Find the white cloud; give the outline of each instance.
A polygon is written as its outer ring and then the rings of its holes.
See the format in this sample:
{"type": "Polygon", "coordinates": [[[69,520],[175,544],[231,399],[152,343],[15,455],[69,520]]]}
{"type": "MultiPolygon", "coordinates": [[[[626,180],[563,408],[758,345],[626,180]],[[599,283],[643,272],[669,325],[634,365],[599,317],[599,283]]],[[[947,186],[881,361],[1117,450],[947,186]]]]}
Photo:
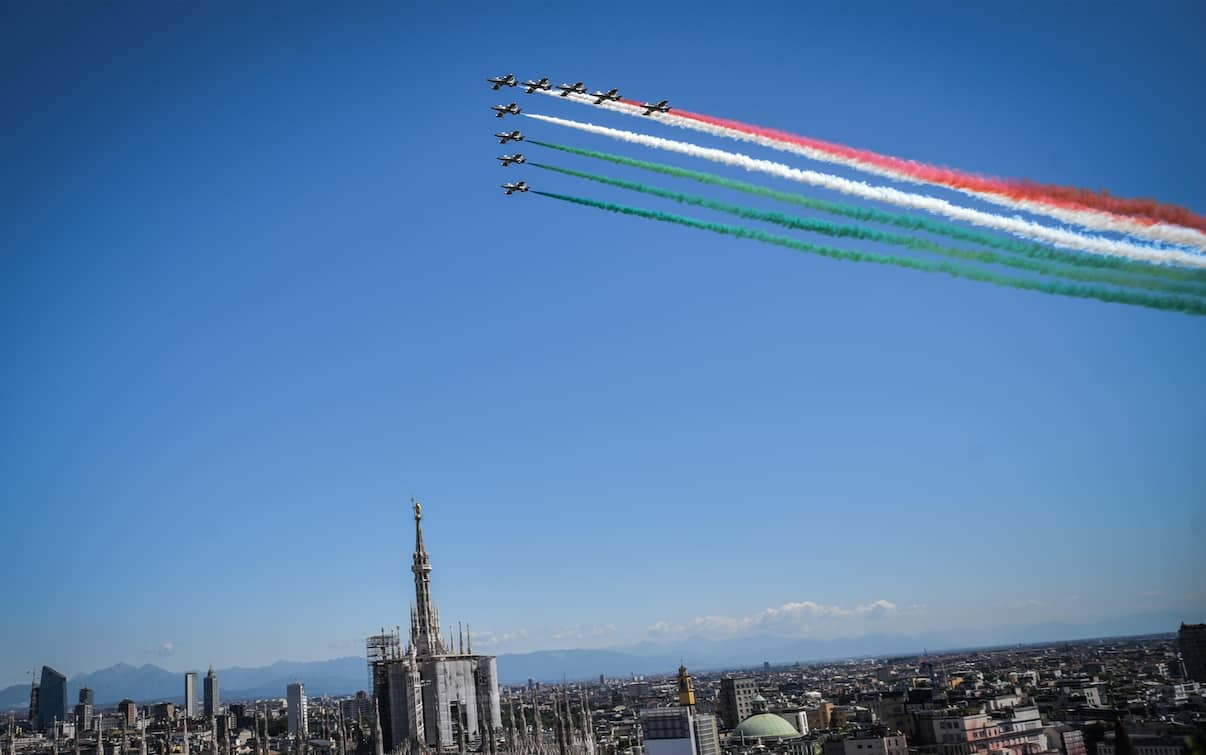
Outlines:
{"type": "Polygon", "coordinates": [[[616,624],[605,624],[583,625],[560,629],[553,633],[552,638],[555,641],[596,639],[610,636],[615,634],[617,630],[616,624]]]}
{"type": "Polygon", "coordinates": [[[157,652],[160,657],[165,657],[173,655],[174,651],[174,642],[165,642],[160,645],[157,652]]]}
{"type": "MultiPolygon", "coordinates": [[[[900,609],[891,601],[880,599],[871,602],[848,607],[820,604],[813,601],[790,602],[745,616],[736,617],[719,615],[700,616],[683,623],[659,621],[648,628],[651,635],[662,637],[682,636],[696,634],[707,636],[729,636],[752,632],[764,632],[789,635],[810,635],[819,629],[836,630],[845,627],[852,629],[860,628],[868,622],[896,615],[900,609]]],[[[920,611],[925,607],[913,605],[908,610],[912,612],[920,611]]]]}
{"type": "Polygon", "coordinates": [[[528,636],[527,630],[522,628],[514,631],[504,632],[476,631],[472,633],[472,639],[475,644],[482,648],[495,648],[527,640],[528,636]]]}

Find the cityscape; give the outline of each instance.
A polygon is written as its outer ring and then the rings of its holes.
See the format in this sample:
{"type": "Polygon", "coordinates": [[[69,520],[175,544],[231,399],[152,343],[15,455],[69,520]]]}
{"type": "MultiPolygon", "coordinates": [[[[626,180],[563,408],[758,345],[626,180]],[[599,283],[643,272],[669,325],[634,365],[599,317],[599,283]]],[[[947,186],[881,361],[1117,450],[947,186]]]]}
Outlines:
{"type": "Polygon", "coordinates": [[[410,566],[415,588],[408,633],[384,632],[366,637],[367,688],[352,695],[307,697],[304,678],[287,684],[282,697],[223,700],[218,673],[185,672],[180,680],[182,696],[157,701],[124,699],[112,706],[98,705],[92,688],[80,687],[77,702],[69,705],[67,676],[46,665],[29,688],[29,708],[8,714],[7,754],[131,755],[272,755],[368,755],[460,752],[542,755],[1177,755],[1206,753],[1206,624],[1182,624],[1174,634],[1097,639],[1037,645],[927,653],[916,657],[854,658],[839,662],[776,664],[766,660],[760,668],[691,670],[682,665],[663,674],[500,683],[496,657],[474,652],[471,628],[459,623],[444,634],[432,581],[433,564],[424,541],[422,504],[412,499],[414,548],[410,566]]]}
{"type": "Polygon", "coordinates": [[[1206,755],[1206,82],[1206,0],[830,0],[545,2],[361,0],[9,0],[2,4],[5,210],[0,275],[0,755],[1206,755]]]}

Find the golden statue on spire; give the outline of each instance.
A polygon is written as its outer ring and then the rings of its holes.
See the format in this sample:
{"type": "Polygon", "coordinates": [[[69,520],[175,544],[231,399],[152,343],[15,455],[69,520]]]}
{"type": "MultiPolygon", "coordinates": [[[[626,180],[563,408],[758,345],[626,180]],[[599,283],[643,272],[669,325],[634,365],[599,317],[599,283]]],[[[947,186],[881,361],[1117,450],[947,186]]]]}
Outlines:
{"type": "Polygon", "coordinates": [[[412,496],[412,502],[416,521],[421,520],[422,516],[422,511],[420,502],[412,496]]]}

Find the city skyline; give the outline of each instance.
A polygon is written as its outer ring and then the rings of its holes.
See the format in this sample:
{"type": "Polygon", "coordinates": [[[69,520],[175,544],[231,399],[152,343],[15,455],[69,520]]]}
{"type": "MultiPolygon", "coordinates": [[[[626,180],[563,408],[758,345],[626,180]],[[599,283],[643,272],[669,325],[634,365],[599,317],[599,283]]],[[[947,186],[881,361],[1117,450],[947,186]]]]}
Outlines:
{"type": "MultiPolygon", "coordinates": [[[[1086,3],[1013,10],[938,3],[923,10],[880,8],[872,25],[858,8],[772,3],[747,16],[712,15],[687,6],[621,3],[608,13],[640,15],[649,44],[622,45],[591,8],[523,14],[502,40],[494,17],[448,9],[312,8],[285,16],[264,8],[166,7],[134,2],[117,7],[31,8],[15,15],[7,69],[29,72],[13,85],[13,172],[20,184],[0,284],[0,345],[14,367],[0,379],[0,473],[6,497],[0,551],[12,621],[0,625],[0,686],[28,683],[27,670],[49,665],[72,676],[122,662],[196,671],[360,654],[367,634],[408,623],[407,498],[425,502],[443,615],[472,618],[475,648],[490,654],[756,636],[834,638],[999,632],[1058,621],[1079,626],[1144,614],[1206,621],[1206,534],[1202,322],[1196,318],[863,269],[573,212],[550,214],[537,196],[503,197],[497,185],[525,167],[500,168],[488,75],[551,76],[882,151],[989,173],[1089,186],[1206,209],[1205,103],[1189,96],[1206,66],[1203,5],[1157,14],[1086,3]]],[[[589,117],[548,96],[538,106],[558,116],[589,117]]]]}

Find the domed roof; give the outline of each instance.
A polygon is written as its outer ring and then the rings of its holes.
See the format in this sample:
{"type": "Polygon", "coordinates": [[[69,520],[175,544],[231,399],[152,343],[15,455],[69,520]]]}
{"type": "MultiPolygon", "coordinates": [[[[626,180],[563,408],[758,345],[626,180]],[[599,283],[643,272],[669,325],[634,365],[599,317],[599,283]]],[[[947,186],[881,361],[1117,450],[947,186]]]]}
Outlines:
{"type": "Polygon", "coordinates": [[[777,738],[800,737],[799,733],[792,724],[780,716],[772,713],[763,713],[748,717],[739,724],[731,733],[731,738],[740,739],[743,735],[746,739],[767,738],[777,738]]]}

